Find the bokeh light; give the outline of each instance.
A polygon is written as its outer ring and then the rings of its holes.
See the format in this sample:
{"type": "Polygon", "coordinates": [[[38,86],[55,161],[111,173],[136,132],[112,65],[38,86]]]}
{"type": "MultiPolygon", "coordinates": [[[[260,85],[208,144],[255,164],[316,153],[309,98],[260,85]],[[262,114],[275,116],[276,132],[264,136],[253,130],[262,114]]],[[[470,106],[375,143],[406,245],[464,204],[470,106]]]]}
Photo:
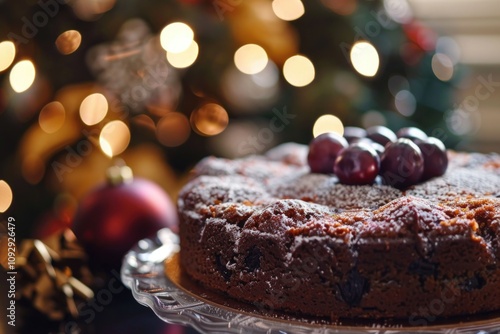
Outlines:
{"type": "Polygon", "coordinates": [[[25,91],[30,88],[34,81],[35,80],[36,72],[35,68],[33,64],[30,60],[22,60],[14,65],[10,73],[9,79],[12,88],[16,93],[21,93],[25,91]]]}
{"type": "Polygon", "coordinates": [[[197,43],[193,40],[190,45],[187,49],[179,53],[167,52],[166,56],[168,61],[173,67],[180,68],[185,68],[191,66],[196,60],[198,56],[199,52],[199,47],[197,43]]]}
{"type": "Polygon", "coordinates": [[[271,88],[275,87],[278,83],[279,79],[279,71],[277,67],[273,61],[269,61],[264,70],[256,74],[250,76],[252,82],[260,87],[265,88],[271,88]]]}
{"type": "Polygon", "coordinates": [[[6,70],[13,62],[15,58],[16,52],[15,44],[13,42],[9,41],[4,41],[0,43],[0,72],[6,70]]]}
{"type": "Polygon", "coordinates": [[[396,94],[395,99],[395,106],[398,112],[404,116],[408,117],[414,114],[416,110],[416,100],[414,96],[410,91],[406,90],[402,90],[396,94]]]}
{"type": "Polygon", "coordinates": [[[221,77],[221,88],[228,105],[233,109],[237,109],[239,113],[257,113],[261,110],[272,108],[276,103],[280,93],[279,78],[279,71],[276,65],[270,60],[266,67],[259,73],[251,75],[247,75],[240,71],[234,66],[228,67],[221,77]]]}
{"type": "Polygon", "coordinates": [[[151,131],[155,131],[156,129],[156,125],[153,120],[150,116],[144,114],[140,114],[132,118],[131,121],[135,124],[143,128],[147,129],[151,131]]]}
{"type": "Polygon", "coordinates": [[[305,12],[304,6],[301,0],[274,0],[272,3],[272,8],[276,16],[281,19],[287,21],[292,21],[297,19],[301,17],[305,12]]]}
{"type": "Polygon", "coordinates": [[[344,127],[342,122],[336,115],[326,114],[319,117],[315,122],[313,128],[313,136],[316,137],[323,133],[330,132],[334,132],[340,134],[338,135],[343,135],[344,131],[344,127]]]}
{"type": "Polygon", "coordinates": [[[41,129],[45,132],[49,134],[55,133],[57,131],[62,127],[65,121],[65,111],[64,107],[61,103],[57,101],[53,101],[44,106],[40,112],[39,117],[39,124],[41,129]]]}
{"type": "Polygon", "coordinates": [[[94,93],[87,96],[82,102],[80,106],[80,117],[83,122],[87,125],[91,126],[96,124],[103,120],[106,115],[108,111],[108,104],[107,100],[104,95],[98,93],[94,93]]]}
{"type": "Polygon", "coordinates": [[[242,72],[246,74],[256,74],[262,71],[266,66],[268,62],[268,57],[266,52],[261,46],[254,44],[246,44],[237,50],[234,55],[234,62],[237,68],[242,72]]]}
{"type": "Polygon", "coordinates": [[[179,53],[184,51],[189,48],[192,43],[194,37],[194,33],[192,29],[186,24],[181,22],[176,22],[169,24],[163,28],[160,34],[160,42],[162,47],[165,51],[175,53],[179,53]]]}
{"type": "Polygon", "coordinates": [[[189,138],[191,129],[189,121],[185,115],[181,113],[177,112],[171,112],[166,115],[158,122],[157,127],[156,135],[159,142],[163,145],[169,147],[174,147],[178,146],[182,144],[189,138]]]}
{"type": "Polygon", "coordinates": [[[410,85],[408,80],[406,77],[399,75],[394,75],[389,78],[388,82],[388,86],[389,90],[394,97],[399,91],[404,90],[408,90],[410,89],[410,85]]]}
{"type": "Polygon", "coordinates": [[[86,21],[92,21],[98,19],[100,15],[112,9],[115,4],[116,0],[74,0],[68,3],[72,7],[75,14],[79,19],[86,21]]]}
{"type": "Polygon", "coordinates": [[[64,55],[68,55],[76,51],[80,45],[82,39],[81,35],[78,31],[74,30],[68,30],[59,35],[56,40],[55,44],[59,52],[64,55]]]}
{"type": "Polygon", "coordinates": [[[287,59],[284,64],[283,69],[283,73],[285,78],[287,82],[294,86],[298,87],[302,87],[308,85],[314,80],[315,76],[315,69],[313,63],[309,59],[304,56],[300,55],[296,55],[287,59]]]}
{"type": "Polygon", "coordinates": [[[0,180],[0,212],[2,213],[8,210],[12,203],[13,198],[13,194],[11,189],[7,182],[3,180],[0,180]]]}
{"type": "Polygon", "coordinates": [[[101,149],[107,156],[112,157],[116,156],[126,150],[130,142],[131,135],[128,126],[123,122],[119,120],[115,120],[106,124],[101,131],[99,138],[99,142],[101,149]]]}
{"type": "Polygon", "coordinates": [[[350,54],[350,58],[353,66],[356,71],[363,76],[372,77],[377,73],[379,66],[379,56],[377,51],[373,45],[365,41],[361,41],[355,43],[352,48],[350,54]]]}
{"type": "Polygon", "coordinates": [[[447,55],[441,53],[437,53],[433,55],[431,63],[432,70],[435,75],[439,80],[444,81],[449,81],[453,76],[454,71],[453,62],[447,55]]]}
{"type": "Polygon", "coordinates": [[[436,44],[436,53],[440,54],[444,54],[449,57],[453,64],[454,65],[456,65],[460,60],[461,55],[461,51],[459,46],[457,42],[452,38],[447,36],[443,36],[438,38],[436,44]]]}
{"type": "Polygon", "coordinates": [[[394,21],[401,24],[409,23],[413,17],[413,13],[410,5],[407,0],[384,0],[383,3],[385,11],[390,18],[394,21]]]}
{"type": "Polygon", "coordinates": [[[481,114],[477,112],[474,113],[469,110],[465,110],[461,108],[457,108],[449,111],[445,114],[445,121],[449,130],[454,134],[458,136],[470,135],[477,132],[481,126],[481,114]]]}
{"type": "Polygon", "coordinates": [[[227,113],[225,109],[221,106],[215,103],[208,103],[193,111],[190,117],[190,121],[193,128],[196,132],[202,135],[207,136],[213,136],[218,134],[225,130],[229,122],[229,118],[227,113]]]}

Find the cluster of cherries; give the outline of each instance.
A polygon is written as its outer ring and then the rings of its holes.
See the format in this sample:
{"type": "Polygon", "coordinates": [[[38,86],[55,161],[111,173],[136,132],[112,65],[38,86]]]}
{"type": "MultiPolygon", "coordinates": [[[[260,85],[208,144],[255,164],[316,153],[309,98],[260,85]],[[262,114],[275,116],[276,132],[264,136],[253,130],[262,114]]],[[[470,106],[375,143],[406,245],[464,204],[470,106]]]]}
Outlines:
{"type": "Polygon", "coordinates": [[[448,165],[448,160],[445,145],[437,138],[429,137],[420,129],[413,127],[402,128],[395,133],[387,127],[381,126],[376,126],[365,129],[354,127],[345,127],[343,137],[336,133],[330,132],[322,134],[313,139],[309,145],[308,162],[312,173],[335,174],[341,183],[351,185],[357,185],[372,184],[379,174],[384,183],[400,189],[444,174],[448,165]]]}

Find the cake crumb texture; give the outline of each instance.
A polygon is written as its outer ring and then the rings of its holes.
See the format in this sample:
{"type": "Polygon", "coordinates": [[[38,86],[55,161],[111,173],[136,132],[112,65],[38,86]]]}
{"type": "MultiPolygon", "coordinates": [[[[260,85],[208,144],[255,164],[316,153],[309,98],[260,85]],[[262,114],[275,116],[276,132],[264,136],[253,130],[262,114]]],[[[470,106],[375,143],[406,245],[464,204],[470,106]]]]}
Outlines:
{"type": "Polygon", "coordinates": [[[444,317],[500,310],[500,155],[449,152],[449,166],[445,175],[411,187],[403,191],[384,185],[378,180],[371,186],[352,186],[340,184],[334,175],[311,174],[306,163],[307,146],[289,143],[272,150],[265,155],[233,160],[210,157],[203,160],[194,169],[193,178],[180,193],[178,204],[180,217],[181,265],[187,274],[207,287],[262,308],[334,319],[361,317],[366,318],[404,318],[411,319],[437,299],[442,301],[439,316],[444,317]]]}

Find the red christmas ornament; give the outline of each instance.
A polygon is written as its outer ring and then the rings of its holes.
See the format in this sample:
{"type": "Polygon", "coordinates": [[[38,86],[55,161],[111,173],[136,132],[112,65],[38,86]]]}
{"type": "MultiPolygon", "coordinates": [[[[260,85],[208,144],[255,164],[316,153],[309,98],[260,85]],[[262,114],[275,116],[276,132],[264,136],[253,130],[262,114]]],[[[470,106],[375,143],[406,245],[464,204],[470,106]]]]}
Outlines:
{"type": "Polygon", "coordinates": [[[127,251],[141,239],[152,236],[158,230],[165,227],[177,231],[178,221],[176,209],[169,197],[160,187],[149,181],[141,179],[132,179],[132,174],[130,168],[125,166],[120,167],[114,166],[108,172],[108,183],[94,190],[83,199],[78,209],[73,222],[73,231],[88,253],[91,264],[96,261],[100,264],[117,267],[121,264],[121,260],[127,251]]]}

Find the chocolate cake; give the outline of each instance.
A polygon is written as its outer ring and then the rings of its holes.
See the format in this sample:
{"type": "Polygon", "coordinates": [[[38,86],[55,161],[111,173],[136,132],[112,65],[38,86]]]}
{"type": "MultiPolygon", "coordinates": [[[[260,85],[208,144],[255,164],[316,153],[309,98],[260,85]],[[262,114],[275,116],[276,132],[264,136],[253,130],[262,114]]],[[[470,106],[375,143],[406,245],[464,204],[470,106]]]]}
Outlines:
{"type": "Polygon", "coordinates": [[[373,185],[353,186],[340,184],[335,176],[311,173],[306,163],[307,147],[296,144],[286,144],[263,155],[231,160],[208,157],[195,167],[195,176],[180,193],[178,204],[180,217],[181,265],[187,275],[207,287],[256,306],[298,314],[336,319],[351,318],[404,318],[414,325],[436,318],[500,310],[500,156],[495,154],[458,153],[449,151],[449,167],[444,175],[401,190],[381,184],[378,179],[373,185]]]}

